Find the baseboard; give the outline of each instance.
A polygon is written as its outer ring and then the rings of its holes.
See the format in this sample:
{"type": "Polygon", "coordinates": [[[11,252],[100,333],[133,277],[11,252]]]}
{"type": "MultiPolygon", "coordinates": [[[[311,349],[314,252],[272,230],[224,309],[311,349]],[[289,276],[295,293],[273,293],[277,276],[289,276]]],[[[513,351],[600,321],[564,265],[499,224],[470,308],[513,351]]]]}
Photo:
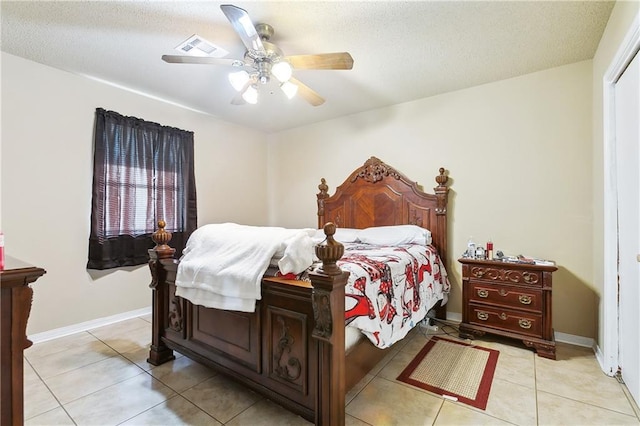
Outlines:
{"type": "Polygon", "coordinates": [[[459,323],[462,321],[462,314],[460,313],[451,312],[447,312],[446,319],[447,317],[447,321],[449,321],[459,323]]]}
{"type": "Polygon", "coordinates": [[[595,356],[598,363],[604,373],[609,376],[613,376],[617,373],[617,369],[610,368],[605,361],[604,353],[602,351],[600,347],[601,346],[595,345],[595,356]]]}
{"type": "Polygon", "coordinates": [[[578,346],[591,348],[595,351],[595,344],[594,339],[581,336],[572,335],[564,333],[558,332],[554,332],[556,342],[566,343],[578,346]]]}
{"type": "Polygon", "coordinates": [[[111,316],[97,319],[59,328],[44,332],[38,333],[28,336],[29,339],[35,344],[81,332],[107,325],[152,313],[152,307],[147,307],[132,311],[126,312],[111,316]]]}

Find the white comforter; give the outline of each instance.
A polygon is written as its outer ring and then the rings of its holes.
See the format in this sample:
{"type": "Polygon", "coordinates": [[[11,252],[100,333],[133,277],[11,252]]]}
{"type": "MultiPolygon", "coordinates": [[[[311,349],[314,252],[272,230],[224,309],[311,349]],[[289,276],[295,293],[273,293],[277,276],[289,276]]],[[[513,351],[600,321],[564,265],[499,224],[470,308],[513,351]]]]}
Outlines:
{"type": "Polygon", "coordinates": [[[317,232],[313,229],[289,229],[277,227],[259,227],[242,225],[231,223],[206,225],[197,229],[189,238],[178,268],[176,280],[176,295],[187,299],[196,304],[212,308],[251,312],[255,312],[255,301],[261,299],[261,280],[273,257],[279,259],[278,266],[283,274],[291,273],[299,274],[312,265],[314,241],[311,237],[317,232]]]}

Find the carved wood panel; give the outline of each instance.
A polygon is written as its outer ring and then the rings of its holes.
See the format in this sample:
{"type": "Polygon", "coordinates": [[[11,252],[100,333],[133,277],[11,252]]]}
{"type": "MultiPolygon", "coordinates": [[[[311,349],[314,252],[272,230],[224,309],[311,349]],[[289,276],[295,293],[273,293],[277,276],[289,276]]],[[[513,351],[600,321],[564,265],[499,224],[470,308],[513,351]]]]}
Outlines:
{"type": "Polygon", "coordinates": [[[489,280],[513,283],[523,283],[529,285],[542,285],[542,280],[541,273],[537,271],[532,271],[516,269],[510,269],[502,267],[498,268],[484,267],[475,266],[471,268],[471,276],[477,278],[489,280]]]}
{"type": "Polygon", "coordinates": [[[412,224],[418,226],[434,231],[436,230],[432,230],[432,223],[431,217],[434,212],[431,208],[418,205],[408,200],[405,205],[406,213],[406,218],[405,223],[412,224]]]}
{"type": "Polygon", "coordinates": [[[169,285],[169,294],[167,302],[167,311],[165,328],[184,337],[184,333],[185,329],[184,325],[185,311],[184,300],[181,298],[175,295],[176,288],[175,285],[169,285]]]}
{"type": "Polygon", "coordinates": [[[308,316],[302,313],[276,307],[267,307],[266,323],[269,345],[266,355],[268,362],[268,378],[275,380],[297,392],[304,395],[308,395],[308,378],[306,373],[308,358],[307,348],[308,332],[308,316]]]}
{"type": "MultiPolygon", "coordinates": [[[[338,207],[332,209],[325,217],[325,222],[332,222],[339,227],[350,227],[344,219],[348,217],[346,211],[350,210],[349,209],[345,202],[344,204],[338,207]]],[[[320,228],[325,224],[319,226],[320,228]]]]}

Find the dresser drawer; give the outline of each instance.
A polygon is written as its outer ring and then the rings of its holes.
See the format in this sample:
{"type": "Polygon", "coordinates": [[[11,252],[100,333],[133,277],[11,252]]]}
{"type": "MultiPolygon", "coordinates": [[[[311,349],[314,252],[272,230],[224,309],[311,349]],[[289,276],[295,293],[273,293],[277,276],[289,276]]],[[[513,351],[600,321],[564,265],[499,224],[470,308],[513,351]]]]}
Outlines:
{"type": "Polygon", "coordinates": [[[485,303],[495,305],[499,305],[503,307],[521,310],[525,310],[542,313],[543,307],[543,293],[541,289],[483,283],[483,282],[471,280],[469,284],[469,301],[472,303],[485,303]]]}
{"type": "Polygon", "coordinates": [[[490,327],[499,330],[508,331],[522,335],[538,337],[542,337],[543,324],[542,323],[542,315],[529,312],[518,311],[496,307],[486,306],[470,303],[468,306],[468,315],[469,323],[486,327],[490,327]]]}
{"type": "Polygon", "coordinates": [[[505,264],[496,267],[480,265],[470,265],[469,270],[470,278],[479,279],[503,283],[542,287],[543,283],[543,272],[538,270],[522,269],[505,264]]]}

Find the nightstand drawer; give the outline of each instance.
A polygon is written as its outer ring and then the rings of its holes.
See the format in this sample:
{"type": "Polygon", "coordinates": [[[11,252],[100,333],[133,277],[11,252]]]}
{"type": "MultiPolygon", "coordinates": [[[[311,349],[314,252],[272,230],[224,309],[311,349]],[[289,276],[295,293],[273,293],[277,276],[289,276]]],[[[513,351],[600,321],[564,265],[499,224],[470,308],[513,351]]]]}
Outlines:
{"type": "Polygon", "coordinates": [[[495,267],[482,265],[470,265],[469,272],[470,278],[474,278],[496,282],[542,287],[543,283],[543,271],[527,269],[522,269],[521,265],[513,265],[513,267],[506,263],[495,267]]]}
{"type": "Polygon", "coordinates": [[[487,284],[477,281],[471,280],[469,284],[470,290],[469,294],[471,303],[477,303],[497,305],[508,308],[526,310],[541,313],[543,306],[543,299],[542,290],[531,288],[526,288],[514,286],[487,284]]]}
{"type": "Polygon", "coordinates": [[[473,304],[469,304],[468,309],[468,313],[469,323],[500,330],[513,332],[518,334],[538,337],[542,337],[542,316],[537,314],[517,311],[473,304]]]}

